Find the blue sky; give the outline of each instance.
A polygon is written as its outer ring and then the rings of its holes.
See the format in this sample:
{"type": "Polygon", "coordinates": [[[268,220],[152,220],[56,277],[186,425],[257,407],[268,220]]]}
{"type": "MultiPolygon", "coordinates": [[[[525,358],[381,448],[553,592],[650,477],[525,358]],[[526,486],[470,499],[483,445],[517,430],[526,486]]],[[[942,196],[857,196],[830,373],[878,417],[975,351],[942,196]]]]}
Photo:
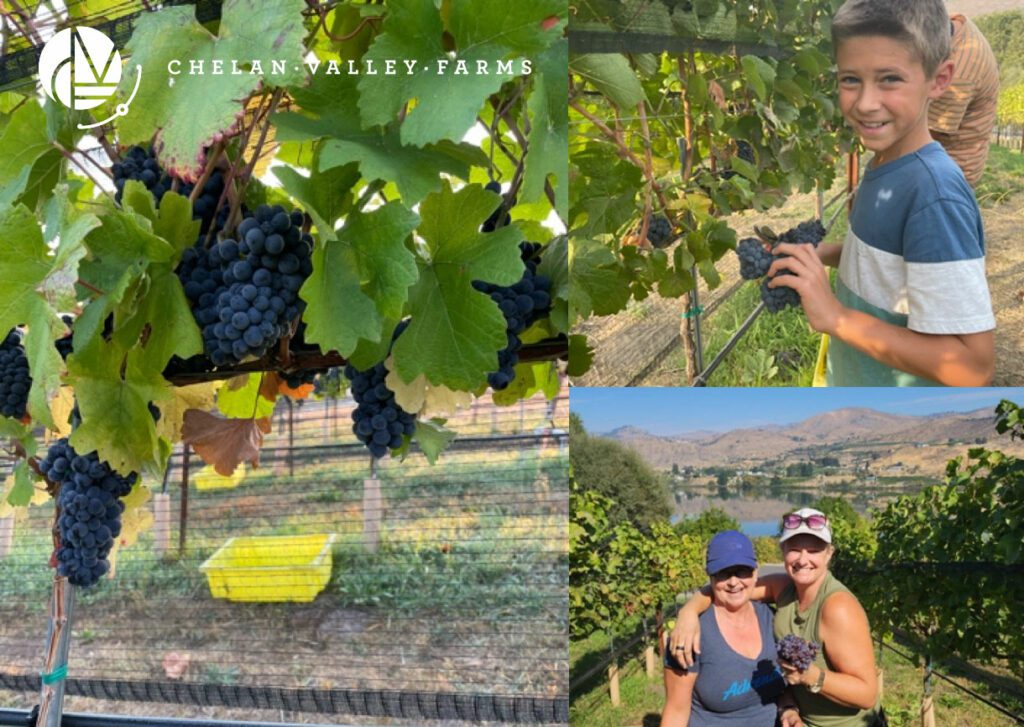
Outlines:
{"type": "Polygon", "coordinates": [[[581,416],[588,431],[601,434],[626,425],[639,427],[654,434],[667,435],[699,430],[725,431],[738,428],[797,422],[821,413],[849,407],[863,407],[894,414],[921,415],[953,411],[968,411],[984,408],[992,410],[1003,397],[1024,406],[1024,389],[1004,388],[957,389],[865,388],[602,388],[573,387],[570,391],[570,409],[581,416]]]}

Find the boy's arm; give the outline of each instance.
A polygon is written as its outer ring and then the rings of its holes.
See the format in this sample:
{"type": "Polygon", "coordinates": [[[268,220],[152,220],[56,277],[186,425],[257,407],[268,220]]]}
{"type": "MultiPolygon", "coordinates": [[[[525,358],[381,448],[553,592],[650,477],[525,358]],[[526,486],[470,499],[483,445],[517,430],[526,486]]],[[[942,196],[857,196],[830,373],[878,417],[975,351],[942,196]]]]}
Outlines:
{"type": "Polygon", "coordinates": [[[828,274],[813,246],[782,243],[775,249],[790,256],[774,261],[768,274],[787,271],[769,282],[769,286],[787,285],[798,292],[810,325],[817,331],[827,333],[888,366],[950,386],[983,386],[988,384],[994,373],[994,336],[992,331],[969,334],[924,334],[884,322],[868,314],[846,308],[840,303],[831,290],[828,274]]]}
{"type": "Polygon", "coordinates": [[[843,247],[843,243],[820,243],[816,248],[817,255],[824,266],[829,267],[838,268],[843,247]]]}

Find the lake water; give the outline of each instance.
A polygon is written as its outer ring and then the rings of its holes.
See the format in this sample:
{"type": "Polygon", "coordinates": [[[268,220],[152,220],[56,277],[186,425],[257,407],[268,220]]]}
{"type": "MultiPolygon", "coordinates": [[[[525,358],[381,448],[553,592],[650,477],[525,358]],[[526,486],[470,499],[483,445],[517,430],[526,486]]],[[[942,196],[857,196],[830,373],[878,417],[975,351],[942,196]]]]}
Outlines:
{"type": "Polygon", "coordinates": [[[777,536],[779,529],[779,519],[773,519],[769,520],[744,520],[740,521],[741,531],[749,537],[768,536],[773,537],[777,536]]]}

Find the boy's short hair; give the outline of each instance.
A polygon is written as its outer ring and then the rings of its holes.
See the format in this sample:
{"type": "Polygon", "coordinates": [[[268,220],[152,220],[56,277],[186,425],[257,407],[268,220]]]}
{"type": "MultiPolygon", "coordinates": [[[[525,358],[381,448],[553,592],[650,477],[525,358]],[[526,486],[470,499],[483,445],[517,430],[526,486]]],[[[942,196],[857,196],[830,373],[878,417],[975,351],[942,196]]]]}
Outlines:
{"type": "Polygon", "coordinates": [[[870,35],[887,37],[903,42],[920,61],[928,78],[932,77],[938,67],[950,54],[951,37],[949,16],[943,0],[848,0],[839,9],[833,19],[831,28],[833,47],[838,48],[839,43],[850,38],[870,35]]]}

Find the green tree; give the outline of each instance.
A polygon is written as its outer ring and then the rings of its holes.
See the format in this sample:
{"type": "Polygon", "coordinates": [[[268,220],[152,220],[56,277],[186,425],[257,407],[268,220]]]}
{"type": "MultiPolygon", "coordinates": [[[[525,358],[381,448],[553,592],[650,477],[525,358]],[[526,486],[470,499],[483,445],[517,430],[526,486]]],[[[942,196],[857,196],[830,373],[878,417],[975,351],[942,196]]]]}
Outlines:
{"type": "Polygon", "coordinates": [[[717,533],[726,530],[740,530],[740,523],[728,515],[720,508],[714,507],[703,511],[695,518],[682,520],[674,526],[675,531],[681,535],[692,535],[705,543],[717,533]]]}
{"type": "Polygon", "coordinates": [[[578,437],[588,436],[582,419],[577,412],[570,412],[569,427],[570,441],[574,440],[578,437]]]}
{"type": "Polygon", "coordinates": [[[670,504],[671,498],[666,483],[636,452],[621,443],[601,437],[586,436],[573,442],[570,451],[570,459],[576,479],[583,491],[591,491],[603,495],[612,501],[608,509],[608,519],[613,526],[625,522],[630,522],[642,531],[649,531],[654,522],[667,520],[671,512],[670,504]]]}

